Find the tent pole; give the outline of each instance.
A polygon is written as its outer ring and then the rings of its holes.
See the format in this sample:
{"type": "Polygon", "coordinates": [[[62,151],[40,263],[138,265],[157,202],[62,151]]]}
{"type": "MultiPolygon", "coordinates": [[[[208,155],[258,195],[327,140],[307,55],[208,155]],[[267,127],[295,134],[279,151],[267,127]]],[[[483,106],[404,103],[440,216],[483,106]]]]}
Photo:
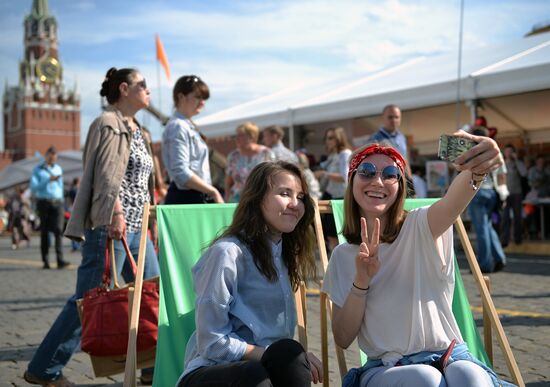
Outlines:
{"type": "Polygon", "coordinates": [[[456,129],[460,128],[460,110],[461,88],[461,68],[463,37],[463,26],[464,4],[464,0],[461,0],[460,5],[459,35],[458,56],[457,76],[457,80],[456,109],[456,129]]]}
{"type": "Polygon", "coordinates": [[[295,151],[295,132],[293,122],[293,110],[289,108],[288,110],[289,114],[289,149],[293,151],[295,151]]]}

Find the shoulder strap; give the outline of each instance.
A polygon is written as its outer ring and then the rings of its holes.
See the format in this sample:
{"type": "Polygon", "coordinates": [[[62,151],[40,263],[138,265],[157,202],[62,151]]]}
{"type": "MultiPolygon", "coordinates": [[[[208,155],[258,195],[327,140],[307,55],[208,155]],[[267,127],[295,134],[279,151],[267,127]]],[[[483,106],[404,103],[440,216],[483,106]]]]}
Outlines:
{"type": "MultiPolygon", "coordinates": [[[[111,278],[113,278],[114,287],[118,288],[120,287],[118,283],[117,273],[114,249],[114,241],[108,237],[105,250],[105,267],[102,279],[103,286],[106,288],[110,288],[111,278]]],[[[121,241],[125,250],[127,258],[131,265],[135,277],[137,271],[137,267],[134,259],[129,248],[125,236],[121,240],[121,241]]]]}

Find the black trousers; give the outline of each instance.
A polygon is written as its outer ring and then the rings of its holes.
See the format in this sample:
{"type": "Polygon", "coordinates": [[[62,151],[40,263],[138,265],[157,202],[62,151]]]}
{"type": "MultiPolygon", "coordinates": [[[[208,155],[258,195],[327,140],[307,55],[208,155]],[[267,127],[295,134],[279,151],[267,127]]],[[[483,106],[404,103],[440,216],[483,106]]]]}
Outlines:
{"type": "Polygon", "coordinates": [[[202,204],[206,203],[206,195],[201,192],[194,190],[182,190],[178,189],[176,185],[172,182],[169,187],[163,204],[202,204]]]}
{"type": "MultiPolygon", "coordinates": [[[[321,214],[321,220],[323,231],[324,237],[332,237],[336,238],[338,235],[338,233],[334,219],[334,216],[331,214],[321,214]]],[[[337,198],[333,198],[330,193],[324,192],[320,200],[326,200],[339,199],[337,198]]]]}
{"type": "Polygon", "coordinates": [[[185,376],[183,380],[179,383],[178,387],[267,387],[273,386],[278,387],[309,387],[311,383],[311,376],[310,367],[303,347],[297,342],[291,339],[284,339],[276,342],[268,347],[260,361],[241,361],[225,364],[200,368],[185,376]]]}
{"type": "Polygon", "coordinates": [[[523,200],[522,194],[510,194],[506,200],[506,205],[503,212],[501,234],[501,242],[503,247],[508,245],[510,241],[511,228],[513,227],[514,243],[519,244],[522,242],[523,236],[522,199],[523,200]],[[512,218],[512,212],[513,214],[513,221],[512,218]]]}
{"type": "Polygon", "coordinates": [[[62,236],[64,220],[64,208],[62,200],[53,200],[37,199],[37,209],[40,220],[40,225],[41,241],[40,246],[42,259],[44,263],[49,263],[48,252],[49,254],[50,243],[49,234],[50,232],[54,234],[56,256],[58,264],[63,262],[62,236]]]}

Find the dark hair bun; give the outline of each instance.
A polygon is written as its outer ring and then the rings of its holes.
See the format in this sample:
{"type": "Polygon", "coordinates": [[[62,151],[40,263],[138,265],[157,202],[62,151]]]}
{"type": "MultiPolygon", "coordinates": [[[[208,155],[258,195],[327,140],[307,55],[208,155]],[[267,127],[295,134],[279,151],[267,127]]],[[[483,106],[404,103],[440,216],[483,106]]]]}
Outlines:
{"type": "Polygon", "coordinates": [[[101,87],[100,94],[100,95],[106,97],[109,93],[109,83],[112,77],[117,71],[116,67],[111,67],[107,72],[104,80],[101,87]]]}

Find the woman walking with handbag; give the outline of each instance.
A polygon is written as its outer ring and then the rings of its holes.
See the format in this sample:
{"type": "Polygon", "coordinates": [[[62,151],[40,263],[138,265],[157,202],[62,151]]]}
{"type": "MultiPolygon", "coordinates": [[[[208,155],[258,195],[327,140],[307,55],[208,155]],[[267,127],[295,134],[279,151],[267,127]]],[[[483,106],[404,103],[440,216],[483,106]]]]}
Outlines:
{"type": "MultiPolygon", "coordinates": [[[[109,104],[103,113],[91,123],[83,153],[83,177],[65,233],[68,238],[82,241],[82,261],[78,269],[75,294],[69,299],[32,358],[24,375],[25,380],[32,384],[61,387],[74,386],[64,376],[62,371],[79,345],[81,328],[76,302],[88,290],[100,285],[104,268],[104,254],[108,237],[116,240],[115,245],[117,268],[127,282],[134,279],[130,265],[124,265],[126,254],[119,240],[125,235],[134,257],[138,255],[143,204],[154,201],[154,180],[152,151],[144,139],[140,125],[134,117],[139,110],[148,106],[150,93],[144,78],[137,70],[110,68],[101,87],[100,95],[106,97],[109,104]]],[[[158,262],[152,241],[147,238],[144,278],[149,278],[159,274],[158,262]]]]}
{"type": "Polygon", "coordinates": [[[218,387],[233,386],[252,387],[269,386],[300,387],[323,381],[321,362],[292,338],[297,324],[293,292],[301,281],[314,274],[312,222],[314,213],[313,203],[308,193],[307,184],[299,167],[283,161],[261,163],[252,170],[245,184],[231,225],[207,250],[192,269],[196,299],[196,330],[187,343],[185,369],[177,385],[181,387],[207,386],[218,387]]]}

